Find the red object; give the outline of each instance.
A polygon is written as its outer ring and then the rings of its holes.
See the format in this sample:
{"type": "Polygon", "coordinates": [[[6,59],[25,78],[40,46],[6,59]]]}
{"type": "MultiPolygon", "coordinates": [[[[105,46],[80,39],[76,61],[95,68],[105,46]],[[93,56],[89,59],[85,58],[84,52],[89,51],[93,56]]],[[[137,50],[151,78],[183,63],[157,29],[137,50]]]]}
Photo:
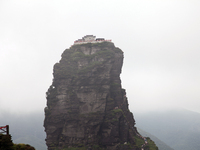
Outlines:
{"type": "Polygon", "coordinates": [[[0,127],[0,129],[6,128],[8,126],[2,126],[4,127],[0,127]]]}

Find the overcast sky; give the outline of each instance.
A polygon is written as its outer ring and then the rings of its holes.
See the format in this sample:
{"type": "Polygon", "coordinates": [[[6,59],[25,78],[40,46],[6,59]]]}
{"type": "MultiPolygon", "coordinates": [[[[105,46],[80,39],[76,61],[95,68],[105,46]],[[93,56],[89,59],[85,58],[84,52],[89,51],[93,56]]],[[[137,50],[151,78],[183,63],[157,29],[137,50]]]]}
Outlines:
{"type": "Polygon", "coordinates": [[[46,105],[46,101],[45,94],[52,82],[53,65],[60,60],[63,51],[71,46],[75,40],[89,34],[108,39],[112,39],[115,45],[124,51],[124,62],[121,76],[122,86],[126,89],[131,111],[136,111],[140,112],[156,110],[163,110],[175,107],[180,107],[195,111],[200,112],[200,5],[200,0],[83,0],[0,0],[0,111],[7,110],[14,112],[25,112],[42,111],[46,105]]]}

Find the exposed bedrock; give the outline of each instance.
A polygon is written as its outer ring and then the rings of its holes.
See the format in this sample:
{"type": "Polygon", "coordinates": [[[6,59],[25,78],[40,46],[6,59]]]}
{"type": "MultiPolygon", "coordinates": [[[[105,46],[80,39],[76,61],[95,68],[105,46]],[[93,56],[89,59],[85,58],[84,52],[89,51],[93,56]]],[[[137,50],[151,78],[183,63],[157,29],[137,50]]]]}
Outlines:
{"type": "Polygon", "coordinates": [[[137,132],[135,126],[135,121],[132,114],[128,108],[128,103],[125,90],[121,86],[120,74],[123,62],[123,53],[119,48],[115,47],[113,43],[109,42],[103,42],[94,44],[90,43],[78,45],[74,45],[63,52],[60,62],[55,64],[53,73],[54,77],[52,85],[49,88],[46,94],[47,98],[47,106],[45,109],[45,118],[44,125],[47,136],[46,141],[49,150],[69,148],[75,147],[78,149],[88,149],[124,150],[128,149],[137,150],[141,150],[141,147],[136,146],[135,139],[137,132]]]}

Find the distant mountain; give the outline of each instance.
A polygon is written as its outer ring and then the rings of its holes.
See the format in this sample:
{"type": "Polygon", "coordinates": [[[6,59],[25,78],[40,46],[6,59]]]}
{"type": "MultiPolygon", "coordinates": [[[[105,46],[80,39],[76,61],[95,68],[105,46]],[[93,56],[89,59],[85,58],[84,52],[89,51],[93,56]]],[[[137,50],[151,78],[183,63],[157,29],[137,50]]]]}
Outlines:
{"type": "Polygon", "coordinates": [[[136,113],[135,111],[134,115],[136,120],[136,126],[154,135],[161,140],[171,147],[175,150],[199,150],[200,148],[200,141],[199,143],[200,135],[200,113],[198,113],[186,110],[175,110],[171,111],[159,112],[143,113],[136,113]]]}
{"type": "Polygon", "coordinates": [[[0,112],[0,126],[3,125],[9,125],[10,127],[10,133],[12,137],[13,143],[17,143],[15,144],[22,143],[29,144],[34,147],[35,147],[36,150],[47,150],[46,143],[45,145],[45,140],[46,134],[45,134],[43,126],[44,116],[43,112],[38,113],[26,114],[22,114],[16,115],[18,114],[12,114],[5,112],[0,112]]]}
{"type": "Polygon", "coordinates": [[[165,143],[159,139],[155,136],[139,128],[137,128],[140,134],[145,137],[149,137],[154,141],[157,146],[158,146],[159,150],[175,150],[173,149],[165,143]]]}
{"type": "MultiPolygon", "coordinates": [[[[155,136],[162,141],[175,150],[200,150],[200,145],[199,141],[200,137],[200,114],[198,113],[185,110],[175,110],[173,111],[163,112],[139,113],[135,112],[136,126],[137,127],[155,136]]],[[[21,114],[19,115],[0,112],[0,125],[5,125],[10,124],[10,133],[12,137],[14,143],[24,143],[29,144],[36,148],[36,150],[46,150],[47,148],[45,143],[45,139],[46,135],[43,126],[44,116],[43,112],[28,114],[21,114]]],[[[160,146],[159,142],[154,138],[150,135],[145,135],[141,130],[139,131],[143,136],[148,136],[154,140],[156,144],[159,148],[159,150],[166,150],[160,146]]],[[[164,145],[161,141],[161,145],[164,145]]]]}

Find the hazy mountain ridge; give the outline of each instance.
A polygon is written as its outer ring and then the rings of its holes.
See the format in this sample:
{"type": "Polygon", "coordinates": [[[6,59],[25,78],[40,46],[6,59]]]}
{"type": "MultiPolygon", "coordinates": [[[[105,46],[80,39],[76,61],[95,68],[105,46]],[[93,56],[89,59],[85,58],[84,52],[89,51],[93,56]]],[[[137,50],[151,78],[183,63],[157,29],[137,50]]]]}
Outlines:
{"type": "Polygon", "coordinates": [[[159,112],[161,113],[156,112],[146,113],[135,113],[135,117],[137,121],[137,122],[136,126],[154,135],[163,141],[168,145],[176,150],[199,150],[200,145],[199,141],[200,137],[200,114],[198,113],[186,110],[172,110],[174,111],[159,112]]]}
{"type": "MultiPolygon", "coordinates": [[[[199,150],[200,144],[199,146],[200,132],[200,123],[199,113],[192,112],[188,111],[179,111],[179,113],[175,113],[176,111],[171,112],[159,113],[135,113],[136,122],[136,126],[146,131],[155,136],[164,142],[175,150],[185,150],[183,149],[192,150],[199,150]],[[175,114],[183,114],[177,118],[180,119],[176,119],[175,114]],[[170,119],[172,121],[169,121],[169,117],[174,117],[170,119]],[[172,134],[174,136],[168,136],[172,134]],[[154,128],[154,123],[156,125],[154,128]]],[[[0,125],[4,125],[9,124],[10,126],[10,133],[12,137],[14,143],[25,143],[29,144],[33,146],[38,150],[46,150],[47,148],[45,142],[45,137],[46,137],[43,126],[44,114],[43,112],[28,114],[24,114],[18,115],[5,112],[0,112],[0,125]]],[[[157,141],[151,137],[155,142],[157,141]]],[[[159,143],[158,146],[159,148],[159,143]]],[[[164,149],[159,149],[162,150],[164,149]]]]}
{"type": "Polygon", "coordinates": [[[164,142],[159,139],[155,136],[139,128],[137,128],[140,134],[145,137],[149,137],[154,141],[157,146],[158,146],[159,150],[175,150],[173,149],[164,142]]]}

